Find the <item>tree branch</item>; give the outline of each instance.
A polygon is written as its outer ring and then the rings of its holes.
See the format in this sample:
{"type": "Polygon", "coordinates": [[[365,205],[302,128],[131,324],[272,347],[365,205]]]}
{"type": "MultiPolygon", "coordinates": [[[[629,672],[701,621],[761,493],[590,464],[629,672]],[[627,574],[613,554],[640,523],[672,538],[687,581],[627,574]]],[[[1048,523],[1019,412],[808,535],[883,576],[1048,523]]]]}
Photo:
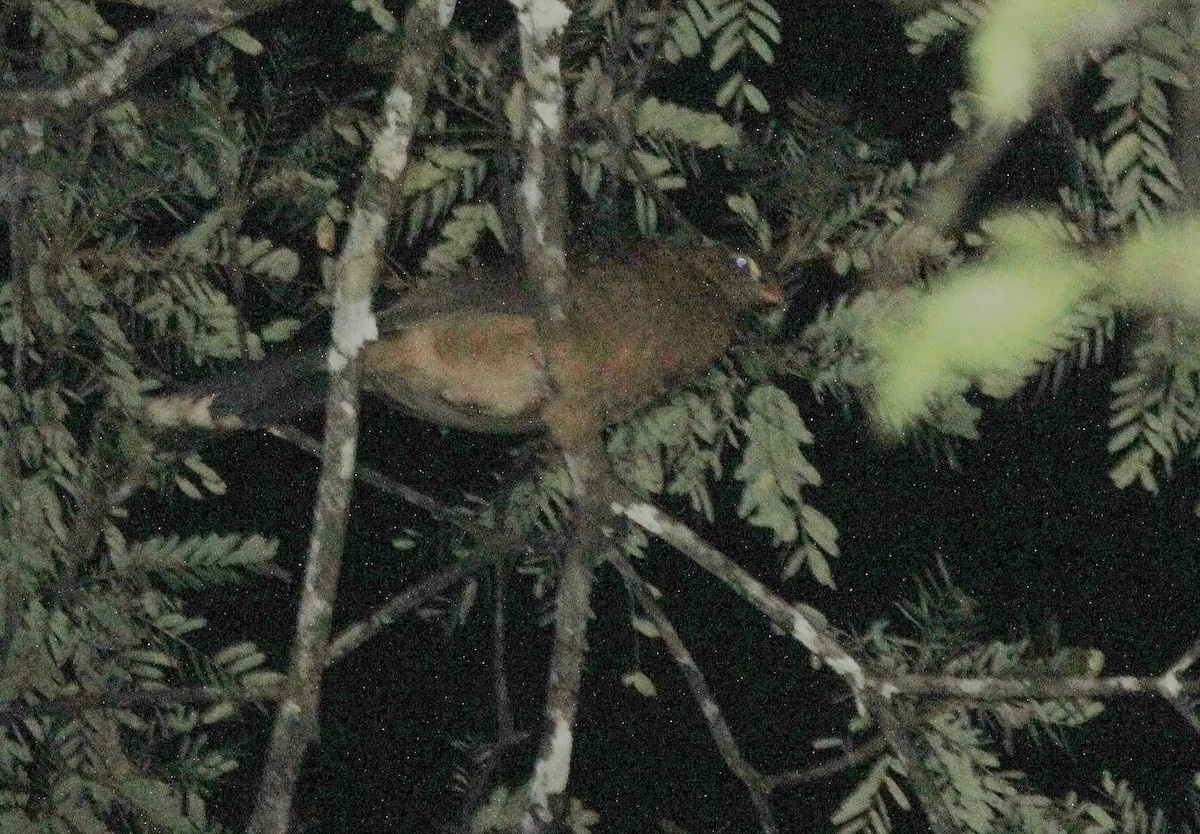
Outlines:
{"type": "MultiPolygon", "coordinates": [[[[20,87],[0,93],[0,122],[16,122],[28,119],[44,119],[57,122],[68,122],[82,113],[93,112],[124,92],[141,76],[191,47],[201,40],[250,16],[283,4],[292,0],[204,0],[187,3],[187,11],[159,3],[164,10],[153,24],[136,30],[124,38],[96,68],[60,85],[20,87]]],[[[180,8],[183,3],[169,4],[180,8]]]]}
{"type": "Polygon", "coordinates": [[[786,634],[797,640],[847,683],[856,696],[862,692],[867,680],[866,673],[859,662],[844,649],[833,632],[814,609],[805,610],[784,600],[752,576],[731,559],[701,539],[686,525],[654,506],[626,491],[612,506],[612,511],[628,518],[634,523],[678,549],[761,612],[786,634]]]}
{"type": "Polygon", "coordinates": [[[706,722],[710,733],[727,767],[747,788],[764,834],[775,834],[779,829],[771,810],[768,797],[770,785],[758,770],[745,759],[729,726],[702,672],[671,622],[647,589],[644,581],[624,557],[614,556],[609,561],[624,579],[639,604],[655,624],[662,640],[684,676],[706,722]]]}
{"type": "MultiPolygon", "coordinates": [[[[565,87],[561,73],[564,34],[574,6],[562,0],[510,0],[517,13],[525,103],[520,122],[522,170],[518,215],[524,261],[529,277],[539,279],[543,308],[538,318],[539,335],[546,340],[570,327],[565,250],[567,175],[565,143],[565,87]]],[[[545,705],[545,728],[529,787],[528,804],[521,830],[534,833],[546,829],[556,817],[552,805],[566,790],[570,770],[575,718],[581,681],[593,578],[592,563],[604,541],[594,490],[605,461],[598,433],[585,444],[566,443],[556,434],[571,474],[578,538],[563,557],[558,578],[554,640],[545,705]]]]}
{"type": "Polygon", "coordinates": [[[419,0],[408,9],[403,27],[407,42],[384,101],[382,127],[372,144],[356,197],[346,242],[337,264],[330,357],[331,386],[327,403],[321,478],[318,487],[313,529],[299,610],[289,678],[290,695],[280,705],[270,741],[260,789],[247,830],[252,834],[286,834],[303,758],[317,731],[321,679],[326,661],[352,484],[357,437],[359,369],[357,358],[362,345],[378,335],[370,307],[371,294],[397,201],[401,177],[408,160],[408,149],[422,113],[454,8],[454,0],[419,0]]]}

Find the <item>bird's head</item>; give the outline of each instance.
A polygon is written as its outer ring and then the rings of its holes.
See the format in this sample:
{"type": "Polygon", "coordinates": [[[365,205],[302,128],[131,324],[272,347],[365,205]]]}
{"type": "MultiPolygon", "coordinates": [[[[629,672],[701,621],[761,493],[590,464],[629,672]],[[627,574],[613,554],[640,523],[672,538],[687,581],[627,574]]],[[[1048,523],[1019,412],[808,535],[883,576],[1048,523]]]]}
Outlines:
{"type": "Polygon", "coordinates": [[[710,243],[701,246],[692,251],[690,255],[694,271],[706,282],[719,288],[722,294],[738,309],[776,305],[784,301],[784,289],[766,274],[758,261],[747,253],[718,244],[710,243]]]}

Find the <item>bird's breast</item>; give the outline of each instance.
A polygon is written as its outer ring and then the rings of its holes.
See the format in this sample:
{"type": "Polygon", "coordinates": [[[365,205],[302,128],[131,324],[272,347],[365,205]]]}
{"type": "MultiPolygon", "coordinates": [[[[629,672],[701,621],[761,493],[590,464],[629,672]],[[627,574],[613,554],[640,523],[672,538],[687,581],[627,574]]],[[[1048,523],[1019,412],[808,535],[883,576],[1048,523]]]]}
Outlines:
{"type": "Polygon", "coordinates": [[[494,314],[464,318],[442,317],[410,326],[366,347],[363,359],[367,386],[393,397],[398,388],[424,396],[435,396],[448,404],[482,416],[509,419],[538,413],[549,394],[544,355],[539,345],[534,321],[529,317],[494,314]]]}

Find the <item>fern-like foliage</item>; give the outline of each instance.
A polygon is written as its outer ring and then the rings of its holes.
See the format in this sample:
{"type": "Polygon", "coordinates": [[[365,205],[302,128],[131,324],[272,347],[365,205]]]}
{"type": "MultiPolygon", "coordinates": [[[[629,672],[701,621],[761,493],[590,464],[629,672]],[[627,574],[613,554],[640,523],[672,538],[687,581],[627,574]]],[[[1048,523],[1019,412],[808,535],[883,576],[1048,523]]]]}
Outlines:
{"type": "Polygon", "coordinates": [[[708,26],[717,34],[709,64],[711,70],[719,72],[736,59],[741,66],[718,89],[715,100],[718,107],[730,107],[736,115],[747,105],[762,114],[769,109],[766,98],[746,77],[746,54],[751,51],[764,63],[771,64],[774,60],[774,46],[781,42],[779,14],[768,0],[709,0],[710,20],[708,26]]]}
{"type": "MultiPolygon", "coordinates": [[[[1093,107],[1109,118],[1096,146],[1084,144],[1081,154],[1096,191],[1104,197],[1096,217],[1101,227],[1110,229],[1155,227],[1163,211],[1178,206],[1184,185],[1167,143],[1172,129],[1168,94],[1170,87],[1186,84],[1186,68],[1192,65],[1191,46],[1177,24],[1169,20],[1146,25],[1118,47],[1100,66],[1109,86],[1093,107]]],[[[1194,341],[1191,326],[1171,320],[1167,314],[1154,317],[1136,330],[1129,371],[1113,385],[1110,426],[1114,431],[1107,448],[1118,456],[1109,474],[1120,489],[1136,482],[1153,493],[1158,489],[1157,469],[1170,474],[1174,460],[1197,438],[1197,371],[1189,345],[1194,341]]]]}
{"type": "Polygon", "coordinates": [[[1073,227],[1052,213],[1028,212],[990,220],[985,227],[996,242],[988,258],[954,271],[928,291],[887,314],[887,322],[876,331],[874,344],[883,360],[874,402],[881,424],[901,431],[924,419],[936,405],[957,396],[971,383],[988,396],[1005,399],[1064,355],[1084,355],[1083,343],[1094,344],[1113,331],[1114,296],[1094,290],[1101,283],[1097,266],[1083,258],[1072,245],[1073,227]]]}
{"type": "Polygon", "coordinates": [[[785,250],[774,255],[787,268],[828,255],[821,247],[850,221],[841,215],[849,195],[868,187],[886,172],[885,161],[892,153],[889,144],[874,137],[864,124],[854,122],[848,108],[801,91],[787,101],[784,113],[772,120],[769,128],[727,152],[736,173],[747,181],[746,192],[730,199],[730,205],[748,227],[765,251],[784,239],[785,250]]]}
{"type": "Polygon", "coordinates": [[[734,476],[744,484],[737,514],[754,525],[771,531],[777,544],[799,545],[783,564],[783,576],[788,579],[805,566],[817,581],[832,588],[834,583],[828,559],[839,555],[837,527],[826,516],[805,500],[805,490],[821,485],[820,474],[807,458],[802,449],[815,441],[793,401],[779,387],[763,384],[752,390],[745,402],[746,414],[740,426],[747,442],[734,476]]]}
{"type": "Polygon", "coordinates": [[[608,443],[609,454],[616,472],[626,482],[647,494],[679,495],[687,498],[693,509],[712,522],[714,513],[710,486],[712,479],[721,477],[721,453],[732,437],[736,419],[734,392],[735,380],[719,372],[714,372],[700,390],[688,391],[674,397],[669,403],[653,409],[613,430],[608,443]]]}
{"type": "MultiPolygon", "coordinates": [[[[63,124],[35,148],[21,140],[21,127],[0,127],[4,166],[23,186],[6,194],[5,233],[13,253],[0,294],[0,335],[6,347],[0,398],[0,595],[0,831],[213,831],[205,803],[238,762],[208,739],[209,728],[237,714],[237,706],[280,682],[254,644],[235,639],[211,654],[198,648],[205,621],[191,613],[195,593],[259,579],[275,555],[276,542],[255,534],[132,538],[124,520],[130,496],[149,488],[189,502],[225,491],[221,477],[198,455],[160,448],[142,424],[143,396],[160,378],[215,359],[261,356],[263,342],[288,335],[288,320],[250,320],[241,312],[247,289],[309,302],[317,292],[313,273],[305,296],[296,239],[280,240],[279,229],[308,232],[338,189],[318,162],[330,158],[284,142],[244,110],[281,93],[282,86],[264,83],[255,91],[238,86],[231,48],[217,43],[204,49],[163,96],[131,95],[94,117],[63,124]]],[[[58,74],[94,70],[96,51],[115,36],[93,4],[68,1],[23,8],[46,82],[59,83],[58,74]]],[[[257,41],[244,33],[230,32],[228,39],[252,50],[257,41]]]]}
{"type": "MultiPolygon", "coordinates": [[[[797,341],[775,353],[774,367],[779,372],[796,376],[807,383],[818,402],[833,400],[848,414],[869,412],[874,402],[874,383],[881,371],[880,355],[869,335],[898,308],[911,303],[915,290],[877,290],[839,298],[818,310],[797,341]]],[[[929,400],[920,422],[912,427],[911,440],[931,450],[934,460],[956,461],[956,447],[962,440],[976,439],[981,410],[966,399],[967,387],[965,379],[941,388],[938,397],[929,400]]]]}
{"type": "Polygon", "coordinates": [[[830,820],[837,828],[838,834],[855,834],[866,830],[874,834],[888,834],[893,828],[891,807],[888,800],[900,809],[906,811],[911,810],[912,804],[900,784],[903,777],[903,767],[894,756],[887,754],[878,758],[867,773],[833,813],[830,820]]]}
{"type": "MultiPolygon", "coordinates": [[[[916,739],[921,754],[920,765],[938,788],[938,800],[962,830],[987,834],[1003,831],[1035,833],[1056,832],[1063,834],[1085,831],[1091,834],[1113,834],[1120,830],[1101,803],[1082,801],[1070,796],[1058,801],[1037,792],[1022,772],[1004,766],[984,728],[965,711],[947,711],[928,718],[916,739]]],[[[890,752],[877,757],[866,774],[860,778],[830,818],[840,834],[865,831],[875,834],[888,834],[893,830],[895,813],[910,810],[914,804],[903,767],[890,752]]]]}
{"type": "Polygon", "coordinates": [[[874,267],[884,267],[902,281],[912,281],[934,270],[949,268],[962,260],[958,242],[928,234],[906,226],[905,221],[913,195],[923,186],[942,176],[952,164],[952,159],[945,158],[917,167],[906,161],[888,171],[882,172],[849,196],[842,207],[828,216],[814,238],[823,254],[831,258],[834,269],[841,275],[853,271],[864,272],[874,267]],[[880,253],[888,252],[888,263],[880,264],[880,253]]]}
{"type": "Polygon", "coordinates": [[[934,7],[922,12],[905,24],[905,34],[909,42],[909,52],[915,55],[922,55],[940,42],[963,34],[975,28],[989,14],[991,7],[991,0],[945,0],[934,7]]]}
{"type": "Polygon", "coordinates": [[[1100,137],[1102,166],[1100,185],[1110,204],[1110,211],[1104,219],[1104,226],[1114,228],[1133,224],[1140,227],[1157,220],[1162,210],[1177,205],[1184,185],[1167,146],[1172,127],[1167,94],[1170,87],[1187,85],[1186,69],[1192,61],[1187,38],[1173,23],[1155,22],[1140,29],[1101,64],[1100,71],[1108,81],[1107,89],[1094,105],[1094,109],[1107,117],[1108,121],[1100,137]]]}
{"type": "Polygon", "coordinates": [[[1156,469],[1160,467],[1169,475],[1174,462],[1183,449],[1194,443],[1200,432],[1200,349],[1200,334],[1191,326],[1161,315],[1147,321],[1140,330],[1138,341],[1130,350],[1130,370],[1114,383],[1109,426],[1114,432],[1108,444],[1109,452],[1119,455],[1109,474],[1119,489],[1136,482],[1149,492],[1158,492],[1156,469]]]}
{"type": "MultiPolygon", "coordinates": [[[[1102,776],[1101,789],[1107,802],[1108,810],[1115,822],[1115,830],[1125,834],[1191,834],[1195,829],[1190,826],[1172,821],[1162,810],[1148,807],[1136,794],[1127,781],[1115,779],[1107,770],[1102,776]]],[[[1197,797],[1196,780],[1194,779],[1191,791],[1193,806],[1197,797]]]]}
{"type": "MultiPolygon", "coordinates": [[[[970,709],[952,706],[930,711],[907,722],[921,766],[936,789],[944,809],[964,831],[981,832],[1117,832],[1114,821],[1102,803],[1080,801],[1073,796],[1056,801],[1037,792],[1023,773],[1004,765],[997,740],[1007,742],[1013,734],[1047,735],[1061,741],[1061,729],[1084,724],[1102,712],[1100,704],[1088,700],[1030,701],[986,703],[970,709]]],[[[978,605],[950,582],[945,573],[936,581],[919,585],[917,599],[900,606],[915,634],[903,637],[880,621],[862,638],[862,647],[883,674],[915,674],[1023,679],[1051,675],[1098,676],[1104,658],[1099,652],[1081,647],[1056,648],[1046,655],[1036,653],[1030,640],[1007,643],[996,641],[977,642],[973,636],[980,627],[978,605]]],[[[831,816],[839,832],[886,834],[894,829],[893,817],[915,805],[905,769],[890,751],[876,757],[831,816]]],[[[851,722],[852,729],[862,730],[860,718],[851,722]]]]}
{"type": "Polygon", "coordinates": [[[433,146],[425,150],[422,156],[411,161],[406,169],[402,197],[408,201],[404,210],[406,221],[406,242],[411,245],[421,233],[427,230],[454,206],[472,201],[487,172],[485,161],[463,149],[433,146]]]}
{"type": "MultiPolygon", "coordinates": [[[[771,532],[776,544],[795,547],[783,563],[783,576],[788,579],[805,566],[818,581],[833,586],[829,559],[838,556],[837,529],[827,517],[806,500],[806,494],[822,480],[802,450],[814,440],[795,405],[782,390],[770,385],[758,385],[744,399],[743,412],[739,414],[737,394],[743,383],[735,376],[715,368],[703,381],[611,430],[607,449],[616,475],[646,495],[681,496],[710,523],[715,518],[712,484],[723,476],[722,455],[734,448],[739,460],[733,476],[744,485],[737,513],[753,524],[771,532]],[[736,449],[739,435],[745,439],[744,448],[736,449]]],[[[558,461],[517,484],[504,503],[505,526],[519,534],[561,530],[570,507],[570,481],[564,467],[558,461]]],[[[539,596],[552,578],[548,562],[528,562],[522,570],[535,578],[539,596]]],[[[628,555],[642,555],[648,543],[643,532],[632,529],[619,545],[628,555]]]]}
{"type": "Polygon", "coordinates": [[[570,76],[578,141],[570,148],[572,164],[588,196],[631,194],[638,230],[645,235],[658,228],[660,208],[667,193],[685,188],[698,174],[697,155],[712,148],[733,146],[737,136],[731,124],[718,110],[728,110],[736,122],[746,105],[759,112],[767,111],[767,100],[750,79],[750,64],[774,61],[773,46],[780,42],[779,14],[767,0],[699,0],[695,2],[664,3],[650,10],[633,3],[594,2],[587,17],[600,23],[595,49],[588,51],[577,71],[570,76]],[[649,93],[650,82],[675,66],[699,60],[707,46],[711,50],[708,65],[712,78],[720,84],[712,89],[717,111],[657,99],[649,93]]]}
{"type": "MultiPolygon", "coordinates": [[[[246,581],[274,556],[275,543],[255,536],[219,536],[189,539],[158,539],[129,543],[108,514],[109,504],[124,487],[108,484],[101,476],[127,464],[77,447],[68,434],[49,426],[43,442],[20,428],[28,413],[20,407],[0,420],[0,441],[9,449],[23,448],[25,459],[43,467],[1,465],[0,550],[4,555],[0,591],[7,603],[0,640],[5,649],[0,678],[5,694],[0,702],[0,827],[7,831],[81,829],[102,832],[116,819],[173,831],[209,831],[204,799],[237,762],[207,743],[205,730],[236,713],[230,701],[188,706],[174,695],[196,684],[229,688],[231,693],[279,683],[278,676],[263,669],[265,656],[250,644],[238,643],[207,657],[192,644],[192,636],[205,622],[191,614],[173,589],[246,581]]],[[[8,403],[21,403],[7,384],[0,393],[8,403]]],[[[28,401],[53,399],[48,392],[31,392],[28,401]]]]}

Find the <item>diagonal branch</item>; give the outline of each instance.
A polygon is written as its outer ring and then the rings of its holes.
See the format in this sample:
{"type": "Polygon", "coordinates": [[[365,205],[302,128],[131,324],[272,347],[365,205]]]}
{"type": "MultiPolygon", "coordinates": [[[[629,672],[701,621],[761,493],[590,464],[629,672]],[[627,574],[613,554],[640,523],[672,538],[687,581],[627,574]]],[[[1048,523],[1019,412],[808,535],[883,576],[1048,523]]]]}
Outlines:
{"type": "Polygon", "coordinates": [[[806,611],[785,601],[722,553],[702,540],[688,527],[647,502],[635,499],[613,502],[612,509],[685,553],[697,564],[715,576],[763,613],[787,634],[797,640],[844,680],[855,696],[860,712],[870,715],[880,726],[890,746],[907,768],[909,777],[922,800],[935,834],[954,834],[955,828],[940,798],[913,752],[913,746],[888,700],[870,687],[873,682],[861,664],[843,648],[833,631],[814,610],[806,611]]]}
{"type": "Polygon", "coordinates": [[[701,539],[687,525],[627,491],[612,503],[612,512],[627,517],[634,523],[678,549],[761,612],[787,635],[797,640],[836,674],[844,679],[857,698],[867,684],[867,675],[861,664],[843,648],[834,632],[815,609],[794,605],[783,599],[727,556],[701,539]]]}
{"type": "Polygon", "coordinates": [[[384,101],[381,130],[376,137],[363,170],[345,244],[337,264],[329,368],[331,373],[321,473],[289,677],[290,694],[280,704],[270,741],[260,789],[247,830],[253,834],[283,834],[288,830],[301,764],[317,730],[321,678],[326,662],[352,484],[357,440],[359,369],[358,355],[363,345],[378,334],[370,309],[371,294],[384,249],[412,139],[425,103],[454,9],[454,0],[419,0],[408,9],[403,27],[407,42],[384,101]]]}
{"type": "Polygon", "coordinates": [[[187,12],[168,9],[158,16],[154,24],[136,30],[124,38],[97,67],[57,86],[38,86],[20,87],[0,92],[0,123],[40,118],[60,122],[68,121],[84,112],[94,111],[126,91],[142,75],[168,61],[203,39],[248,17],[292,0],[205,0],[199,3],[189,3],[187,12]]]}
{"type": "Polygon", "coordinates": [[[764,834],[776,834],[779,829],[770,807],[768,797],[771,786],[759,771],[745,759],[729,726],[702,672],[671,622],[627,559],[614,556],[609,560],[626,582],[639,604],[654,623],[662,640],[685,678],[708,726],[710,733],[727,767],[746,787],[759,818],[760,826],[764,834]]]}
{"type": "MultiPolygon", "coordinates": [[[[360,463],[355,467],[355,478],[387,495],[393,496],[422,510],[472,538],[477,544],[497,557],[518,552],[532,556],[533,546],[526,538],[483,524],[467,510],[447,505],[412,487],[388,476],[374,468],[360,463]]],[[[321,444],[311,436],[291,426],[271,426],[269,433],[304,451],[319,457],[321,453],[321,444]]]]}
{"type": "Polygon", "coordinates": [[[822,780],[875,758],[888,748],[887,740],[881,735],[846,750],[837,758],[800,769],[768,775],[763,778],[769,791],[779,787],[793,786],[822,780]]]}
{"type": "Polygon", "coordinates": [[[329,643],[324,667],[328,668],[348,656],[381,631],[395,624],[398,620],[438,594],[456,585],[492,563],[498,556],[482,549],[469,560],[454,563],[426,576],[389,599],[365,618],[347,626],[329,643]]]}

